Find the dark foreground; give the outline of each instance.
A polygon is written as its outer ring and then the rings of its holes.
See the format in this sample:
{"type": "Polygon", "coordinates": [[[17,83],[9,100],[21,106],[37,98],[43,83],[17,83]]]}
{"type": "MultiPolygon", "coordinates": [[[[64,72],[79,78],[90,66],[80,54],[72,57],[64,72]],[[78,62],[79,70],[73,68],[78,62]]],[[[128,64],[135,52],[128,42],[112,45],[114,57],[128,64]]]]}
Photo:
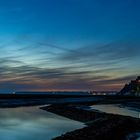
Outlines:
{"type": "MultiPolygon", "coordinates": [[[[134,107],[140,109],[140,97],[134,97],[128,96],[130,97],[120,96],[107,96],[79,95],[46,95],[42,94],[42,95],[37,94],[35,95],[31,94],[27,95],[23,94],[17,95],[15,94],[11,95],[7,95],[1,94],[0,97],[0,107],[11,107],[28,106],[39,105],[52,104],[49,106],[40,108],[42,109],[71,119],[83,122],[88,126],[85,128],[73,131],[74,132],[69,132],[59,137],[53,139],[56,140],[125,140],[128,135],[132,133],[139,132],[140,132],[140,119],[118,115],[108,114],[96,111],[93,111],[89,110],[88,105],[99,104],[121,104],[125,106],[134,107]]],[[[133,137],[133,139],[131,140],[133,140],[137,139],[133,137]]]]}
{"type": "Polygon", "coordinates": [[[76,94],[77,95],[71,94],[57,94],[49,93],[47,94],[0,94],[0,107],[14,107],[25,106],[42,105],[46,104],[67,103],[80,104],[78,103],[87,104],[95,104],[99,103],[108,104],[108,103],[113,104],[119,103],[128,104],[128,102],[134,103],[133,104],[134,107],[135,105],[135,101],[138,102],[140,102],[140,97],[136,97],[128,96],[129,97],[123,96],[115,96],[99,95],[81,94],[80,95],[76,94]]]}
{"type": "Polygon", "coordinates": [[[43,107],[42,109],[61,115],[66,117],[72,119],[83,122],[88,125],[85,128],[73,131],[74,132],[69,132],[59,137],[53,139],[56,140],[125,140],[129,134],[136,132],[140,132],[140,119],[118,115],[108,114],[96,111],[91,111],[87,109],[83,109],[76,106],[76,107],[72,105],[66,105],[62,104],[64,105],[52,105],[47,107],[43,107]]]}

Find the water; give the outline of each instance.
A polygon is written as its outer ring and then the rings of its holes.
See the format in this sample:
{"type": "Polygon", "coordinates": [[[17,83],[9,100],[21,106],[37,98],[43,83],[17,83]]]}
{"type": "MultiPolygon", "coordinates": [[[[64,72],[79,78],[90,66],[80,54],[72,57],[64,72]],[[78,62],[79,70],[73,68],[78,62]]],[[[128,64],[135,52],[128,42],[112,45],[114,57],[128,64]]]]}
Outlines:
{"type": "Polygon", "coordinates": [[[14,108],[0,109],[0,140],[50,140],[55,137],[70,131],[80,128],[84,127],[84,124],[79,122],[68,119],[43,110],[39,109],[39,107],[21,107],[19,108],[14,108]]]}
{"type": "Polygon", "coordinates": [[[113,114],[117,114],[127,116],[135,117],[136,118],[140,118],[140,110],[137,109],[137,111],[135,108],[121,107],[120,105],[116,105],[112,104],[113,105],[95,105],[91,106],[91,109],[99,110],[99,111],[113,114]]]}
{"type": "Polygon", "coordinates": [[[133,133],[129,134],[126,138],[128,140],[140,140],[140,133],[133,133]]]}

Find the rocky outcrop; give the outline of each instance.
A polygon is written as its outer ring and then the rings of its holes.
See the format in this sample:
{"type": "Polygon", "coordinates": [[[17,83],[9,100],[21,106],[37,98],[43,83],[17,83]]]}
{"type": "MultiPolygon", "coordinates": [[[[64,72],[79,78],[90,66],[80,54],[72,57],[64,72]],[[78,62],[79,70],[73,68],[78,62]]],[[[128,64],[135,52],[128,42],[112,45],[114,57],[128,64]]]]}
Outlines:
{"type": "Polygon", "coordinates": [[[127,83],[119,93],[121,95],[129,95],[136,96],[140,96],[140,75],[139,78],[138,76],[136,80],[132,80],[128,85],[127,83]]]}

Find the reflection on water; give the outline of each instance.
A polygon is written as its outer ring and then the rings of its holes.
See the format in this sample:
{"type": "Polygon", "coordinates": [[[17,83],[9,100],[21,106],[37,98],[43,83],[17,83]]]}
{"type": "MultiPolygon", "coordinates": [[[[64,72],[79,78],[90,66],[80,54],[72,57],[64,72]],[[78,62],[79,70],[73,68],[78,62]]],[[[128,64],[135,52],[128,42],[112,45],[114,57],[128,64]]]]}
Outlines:
{"type": "Polygon", "coordinates": [[[50,140],[50,139],[60,135],[69,131],[75,130],[75,129],[84,127],[84,124],[83,124],[79,122],[75,121],[56,115],[42,110],[37,107],[24,107],[20,108],[14,108],[4,109],[0,109],[0,140],[41,140],[45,139],[46,140],[50,140]]]}
{"type": "Polygon", "coordinates": [[[140,140],[140,133],[133,133],[129,134],[126,138],[128,140],[140,140]]]}
{"type": "Polygon", "coordinates": [[[137,110],[133,108],[121,107],[119,106],[121,105],[95,105],[91,106],[91,108],[97,110],[108,113],[117,114],[127,116],[135,117],[136,118],[140,118],[140,110],[137,110]]]}

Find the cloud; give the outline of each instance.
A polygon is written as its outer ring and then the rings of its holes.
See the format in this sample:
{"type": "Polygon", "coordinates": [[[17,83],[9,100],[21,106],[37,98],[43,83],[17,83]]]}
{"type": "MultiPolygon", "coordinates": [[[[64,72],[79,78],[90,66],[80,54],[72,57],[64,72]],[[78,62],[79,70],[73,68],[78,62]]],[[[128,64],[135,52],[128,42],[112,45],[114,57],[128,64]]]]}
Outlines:
{"type": "Polygon", "coordinates": [[[1,75],[0,83],[0,87],[1,91],[5,89],[26,90],[57,90],[65,90],[70,89],[77,90],[100,89],[98,90],[109,89],[119,89],[123,83],[137,75],[137,71],[132,73],[133,67],[131,67],[133,64],[126,67],[126,62],[137,60],[139,57],[139,49],[140,51],[139,43],[127,42],[120,41],[106,44],[102,45],[92,45],[78,48],[74,50],[61,47],[50,44],[46,42],[40,43],[42,41],[32,42],[28,41],[20,45],[20,41],[14,46],[13,44],[10,49],[9,44],[4,46],[6,47],[1,49],[0,66],[0,77],[1,75]],[[1,52],[5,52],[5,54],[1,52]]]}
{"type": "Polygon", "coordinates": [[[78,61],[76,62],[83,61],[91,61],[97,63],[94,61],[98,61],[100,63],[108,61],[120,61],[128,59],[132,59],[139,56],[140,46],[140,42],[122,41],[117,41],[119,42],[115,42],[101,45],[93,45],[77,48],[74,53],[70,52],[65,53],[61,58],[62,59],[65,61],[78,61]]]}
{"type": "Polygon", "coordinates": [[[93,71],[93,74],[98,74],[103,73],[106,75],[107,75],[109,71],[111,77],[113,73],[118,75],[119,74],[129,73],[129,74],[133,72],[135,74],[138,69],[140,68],[138,64],[139,63],[140,55],[139,56],[140,48],[140,42],[128,41],[119,41],[115,42],[102,45],[93,45],[82,47],[79,48],[74,51],[79,53],[66,52],[58,58],[62,61],[67,65],[69,64],[74,65],[78,65],[80,70],[89,69],[91,70],[89,71],[93,71]],[[117,72],[118,70],[118,74],[117,72]]]}

